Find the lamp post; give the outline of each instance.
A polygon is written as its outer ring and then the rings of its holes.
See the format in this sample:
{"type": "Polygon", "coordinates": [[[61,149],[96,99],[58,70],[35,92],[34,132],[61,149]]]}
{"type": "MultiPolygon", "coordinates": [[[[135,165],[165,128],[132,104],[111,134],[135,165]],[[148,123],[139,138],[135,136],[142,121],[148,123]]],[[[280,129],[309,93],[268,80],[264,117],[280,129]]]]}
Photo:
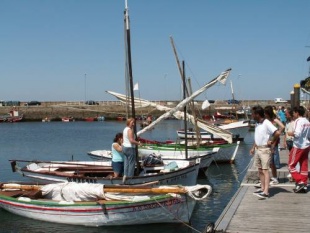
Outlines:
{"type": "Polygon", "coordinates": [[[86,103],[86,73],[84,76],[84,100],[86,103]]]}

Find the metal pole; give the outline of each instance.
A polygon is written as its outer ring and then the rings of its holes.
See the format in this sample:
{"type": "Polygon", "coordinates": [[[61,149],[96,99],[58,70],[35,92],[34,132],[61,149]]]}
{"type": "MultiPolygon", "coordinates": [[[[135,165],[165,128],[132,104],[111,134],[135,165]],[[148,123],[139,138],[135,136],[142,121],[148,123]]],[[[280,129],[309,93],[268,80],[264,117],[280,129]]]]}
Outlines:
{"type": "Polygon", "coordinates": [[[86,103],[86,98],[87,100],[86,96],[87,98],[86,91],[86,73],[84,76],[84,99],[86,103]]]}

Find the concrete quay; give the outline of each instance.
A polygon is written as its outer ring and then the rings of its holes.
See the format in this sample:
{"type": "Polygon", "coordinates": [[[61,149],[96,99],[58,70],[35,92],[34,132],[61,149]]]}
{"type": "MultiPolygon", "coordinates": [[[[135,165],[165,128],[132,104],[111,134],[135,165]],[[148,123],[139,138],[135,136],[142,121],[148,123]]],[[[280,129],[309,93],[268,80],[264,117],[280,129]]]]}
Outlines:
{"type": "MultiPolygon", "coordinates": [[[[51,102],[45,101],[47,102],[41,102],[41,105],[37,106],[25,106],[25,102],[21,102],[19,106],[15,106],[15,109],[19,111],[19,113],[24,115],[24,121],[40,121],[47,117],[52,120],[61,120],[62,117],[72,117],[78,120],[82,120],[88,117],[93,117],[104,116],[106,120],[114,120],[118,117],[126,117],[127,106],[119,101],[98,101],[98,105],[87,105],[82,101],[67,101],[51,102]]],[[[276,104],[271,100],[259,100],[243,101],[238,105],[228,105],[225,101],[217,100],[206,109],[202,111],[201,106],[203,101],[196,101],[195,104],[197,110],[197,114],[202,115],[211,115],[218,111],[223,114],[229,112],[233,112],[243,107],[241,106],[251,107],[255,105],[262,105],[260,106],[273,105],[280,106],[280,104],[276,104]]],[[[136,115],[151,115],[155,117],[162,115],[162,112],[151,107],[136,108],[136,115]]],[[[177,105],[179,101],[151,101],[158,104],[166,106],[171,108],[177,105]]],[[[13,109],[13,106],[0,106],[0,115],[6,114],[13,109]]],[[[287,102],[284,106],[291,106],[287,102]]]]}

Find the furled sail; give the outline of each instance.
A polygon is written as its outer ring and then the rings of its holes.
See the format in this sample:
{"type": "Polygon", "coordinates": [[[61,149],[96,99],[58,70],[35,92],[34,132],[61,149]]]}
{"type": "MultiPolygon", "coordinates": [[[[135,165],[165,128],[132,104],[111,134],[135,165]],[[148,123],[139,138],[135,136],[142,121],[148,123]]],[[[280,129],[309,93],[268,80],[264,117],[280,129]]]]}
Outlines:
{"type": "MultiPolygon", "coordinates": [[[[138,98],[134,98],[134,102],[141,106],[151,106],[156,108],[162,111],[167,111],[149,125],[145,127],[141,130],[137,132],[138,136],[147,131],[151,129],[162,120],[167,118],[173,115],[178,119],[184,119],[184,113],[180,109],[184,108],[185,105],[191,101],[196,97],[209,88],[218,82],[225,84],[228,77],[230,73],[231,69],[228,69],[206,84],[201,88],[196,91],[179,103],[176,107],[172,108],[167,107],[156,104],[147,100],[142,99],[138,98]]],[[[216,134],[222,136],[222,138],[232,144],[232,135],[229,131],[225,130],[201,120],[194,119],[194,117],[187,113],[187,117],[191,122],[193,124],[197,124],[198,127],[207,131],[211,133],[216,134]]],[[[124,95],[109,91],[106,91],[110,94],[114,96],[123,102],[126,102],[126,96],[124,95]]]]}

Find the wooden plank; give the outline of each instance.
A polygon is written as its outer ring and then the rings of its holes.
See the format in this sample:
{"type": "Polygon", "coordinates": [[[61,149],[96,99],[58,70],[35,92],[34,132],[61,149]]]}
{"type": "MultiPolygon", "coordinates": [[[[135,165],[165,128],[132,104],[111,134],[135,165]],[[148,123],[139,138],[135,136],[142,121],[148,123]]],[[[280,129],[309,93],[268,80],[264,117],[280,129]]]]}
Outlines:
{"type": "Polygon", "coordinates": [[[256,190],[254,187],[258,180],[258,174],[257,169],[252,161],[239,189],[238,190],[217,220],[215,224],[215,231],[226,232],[247,232],[254,232],[309,232],[310,226],[310,221],[306,221],[310,216],[310,193],[294,193],[293,190],[295,183],[290,181],[287,177],[289,173],[287,166],[288,154],[288,150],[280,150],[280,158],[282,167],[276,171],[280,182],[278,185],[270,186],[270,197],[264,200],[260,200],[252,193],[256,190]]]}

